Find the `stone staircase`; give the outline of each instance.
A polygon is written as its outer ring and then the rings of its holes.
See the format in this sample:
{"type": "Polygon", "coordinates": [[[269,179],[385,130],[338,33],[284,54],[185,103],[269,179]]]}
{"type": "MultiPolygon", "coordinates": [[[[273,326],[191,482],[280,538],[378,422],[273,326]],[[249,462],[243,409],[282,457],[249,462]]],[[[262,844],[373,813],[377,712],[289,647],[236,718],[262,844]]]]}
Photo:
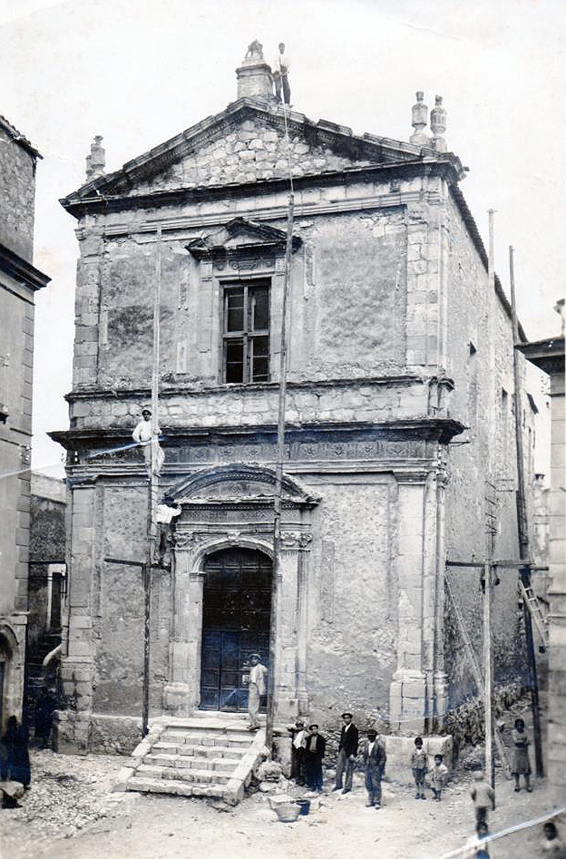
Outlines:
{"type": "Polygon", "coordinates": [[[250,781],[253,769],[261,760],[265,742],[265,728],[260,728],[256,733],[248,731],[247,720],[226,714],[207,715],[184,719],[162,718],[152,721],[148,736],[139,744],[132,754],[132,762],[122,770],[116,789],[200,797],[220,798],[233,805],[241,800],[250,781]]]}

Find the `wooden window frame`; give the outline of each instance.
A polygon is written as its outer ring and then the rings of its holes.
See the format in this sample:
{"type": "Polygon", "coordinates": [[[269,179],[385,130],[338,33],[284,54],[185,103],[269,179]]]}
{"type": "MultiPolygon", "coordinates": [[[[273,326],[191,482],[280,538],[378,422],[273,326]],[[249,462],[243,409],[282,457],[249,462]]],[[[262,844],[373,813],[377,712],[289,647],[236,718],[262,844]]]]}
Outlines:
{"type": "Polygon", "coordinates": [[[271,344],[270,339],[271,317],[271,277],[264,277],[256,279],[232,281],[225,281],[221,282],[222,314],[222,384],[259,384],[271,381],[271,344]],[[254,330],[252,328],[250,292],[258,288],[265,288],[267,292],[267,328],[254,330]],[[267,338],[268,344],[268,379],[257,380],[251,379],[253,362],[253,341],[262,337],[267,338]],[[242,382],[227,382],[227,345],[232,341],[243,342],[243,357],[242,382]],[[244,329],[236,331],[228,331],[228,295],[237,290],[243,290],[243,313],[244,329]]]}

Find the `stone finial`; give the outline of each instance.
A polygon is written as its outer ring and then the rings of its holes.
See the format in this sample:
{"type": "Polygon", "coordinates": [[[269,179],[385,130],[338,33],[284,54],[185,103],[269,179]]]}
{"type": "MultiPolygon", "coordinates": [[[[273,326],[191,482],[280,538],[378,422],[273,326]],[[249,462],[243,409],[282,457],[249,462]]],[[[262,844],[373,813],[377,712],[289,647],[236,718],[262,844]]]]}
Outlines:
{"type": "Polygon", "coordinates": [[[101,144],[103,137],[99,135],[95,135],[94,141],[91,145],[91,152],[86,158],[86,177],[87,181],[91,181],[104,174],[105,162],[105,151],[101,144]]]}
{"type": "Polygon", "coordinates": [[[412,108],[412,124],[414,131],[410,138],[411,143],[418,146],[427,146],[431,143],[424,131],[428,121],[428,106],[423,102],[424,94],[421,90],[415,93],[417,101],[412,108]]]}
{"type": "Polygon", "coordinates": [[[446,142],[443,135],[446,130],[446,121],[447,113],[442,104],[442,96],[436,95],[435,100],[435,107],[431,110],[430,122],[433,139],[434,148],[439,152],[447,152],[447,147],[446,142]]]}
{"type": "Polygon", "coordinates": [[[262,61],[264,60],[263,51],[263,47],[261,43],[256,39],[249,45],[246,53],[244,62],[251,62],[262,61]]]}
{"type": "Polygon", "coordinates": [[[249,97],[267,100],[272,100],[272,82],[270,66],[265,61],[263,54],[263,46],[258,40],[254,40],[248,47],[244,60],[236,71],[238,83],[237,98],[249,97]]]}

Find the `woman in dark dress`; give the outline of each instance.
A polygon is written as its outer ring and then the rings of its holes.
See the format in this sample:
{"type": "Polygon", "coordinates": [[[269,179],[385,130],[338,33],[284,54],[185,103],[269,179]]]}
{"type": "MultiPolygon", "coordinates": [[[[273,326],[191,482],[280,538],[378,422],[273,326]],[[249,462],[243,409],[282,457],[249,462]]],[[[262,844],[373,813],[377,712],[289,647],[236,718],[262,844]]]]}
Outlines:
{"type": "Polygon", "coordinates": [[[515,792],[520,792],[520,776],[523,775],[527,792],[531,792],[530,779],[531,770],[528,749],[530,741],[527,733],[525,729],[524,719],[518,718],[515,721],[512,736],[514,747],[511,770],[515,780],[515,792]]]}
{"type": "Polygon", "coordinates": [[[7,779],[21,783],[26,789],[29,787],[31,778],[28,745],[29,740],[27,728],[19,725],[16,716],[10,716],[7,722],[7,729],[2,739],[3,746],[2,767],[1,775],[3,780],[7,779]]]}

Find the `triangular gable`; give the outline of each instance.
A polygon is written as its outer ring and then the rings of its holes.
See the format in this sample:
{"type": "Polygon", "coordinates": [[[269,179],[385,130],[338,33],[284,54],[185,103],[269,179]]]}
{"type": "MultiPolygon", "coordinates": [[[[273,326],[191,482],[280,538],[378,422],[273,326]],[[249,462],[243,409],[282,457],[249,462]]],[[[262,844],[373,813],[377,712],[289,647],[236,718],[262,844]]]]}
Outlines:
{"type": "Polygon", "coordinates": [[[232,104],[224,111],[201,122],[126,164],[116,172],[96,178],[62,200],[61,204],[71,211],[74,204],[103,197],[125,197],[169,190],[244,183],[287,177],[290,159],[293,176],[312,175],[368,166],[442,160],[448,160],[461,172],[460,161],[452,154],[438,153],[432,149],[369,134],[355,136],[351,129],[323,120],[314,123],[302,114],[290,110],[287,122],[291,149],[287,149],[285,116],[281,107],[249,98],[242,98],[232,104]]]}

